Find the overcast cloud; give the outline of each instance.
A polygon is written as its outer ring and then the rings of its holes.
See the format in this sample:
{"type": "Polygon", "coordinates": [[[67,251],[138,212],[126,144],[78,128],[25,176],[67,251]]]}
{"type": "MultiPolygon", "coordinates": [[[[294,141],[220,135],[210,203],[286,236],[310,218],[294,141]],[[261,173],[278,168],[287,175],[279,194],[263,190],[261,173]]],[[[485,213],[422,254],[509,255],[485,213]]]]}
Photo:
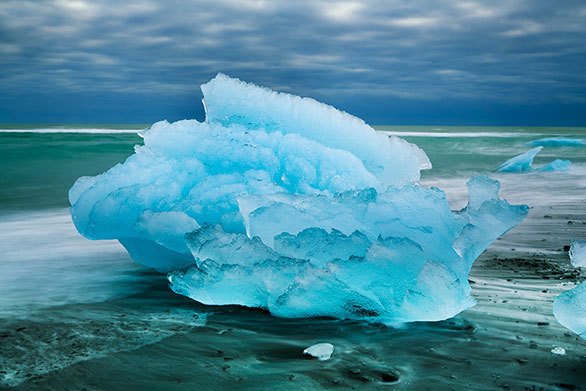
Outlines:
{"type": "Polygon", "coordinates": [[[46,1],[4,0],[0,3],[0,122],[151,122],[161,119],[202,118],[199,85],[220,72],[282,91],[313,97],[360,116],[372,123],[407,124],[467,124],[586,125],[586,3],[582,0],[476,1],[293,1],[289,2],[242,0],[184,1],[46,1]]]}

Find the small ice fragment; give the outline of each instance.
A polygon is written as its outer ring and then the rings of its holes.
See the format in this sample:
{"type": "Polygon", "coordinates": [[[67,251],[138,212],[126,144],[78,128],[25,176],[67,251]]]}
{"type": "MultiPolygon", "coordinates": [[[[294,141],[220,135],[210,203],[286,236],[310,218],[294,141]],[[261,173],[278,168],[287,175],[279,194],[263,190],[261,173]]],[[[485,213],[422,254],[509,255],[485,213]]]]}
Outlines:
{"type": "Polygon", "coordinates": [[[330,358],[334,350],[334,346],[329,343],[319,343],[306,348],[303,352],[304,355],[308,355],[316,358],[321,361],[325,361],[330,358]]]}
{"type": "Polygon", "coordinates": [[[526,145],[533,147],[541,146],[554,147],[575,147],[586,146],[586,142],[582,139],[562,138],[541,138],[543,139],[534,140],[527,143],[526,145]]]}
{"type": "Polygon", "coordinates": [[[566,354],[566,350],[563,348],[559,347],[555,347],[555,348],[551,350],[551,353],[558,355],[564,355],[566,354]]]}
{"type": "Polygon", "coordinates": [[[572,264],[577,267],[586,267],[586,240],[574,239],[571,244],[569,252],[570,259],[572,264]]]}

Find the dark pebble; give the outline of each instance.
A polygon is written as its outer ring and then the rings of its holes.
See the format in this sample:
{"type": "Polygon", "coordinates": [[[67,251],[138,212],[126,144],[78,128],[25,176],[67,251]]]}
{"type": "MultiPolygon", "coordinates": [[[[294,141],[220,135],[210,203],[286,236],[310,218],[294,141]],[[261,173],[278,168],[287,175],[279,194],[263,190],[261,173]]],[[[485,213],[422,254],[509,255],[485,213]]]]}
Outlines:
{"type": "Polygon", "coordinates": [[[381,380],[384,382],[389,383],[393,383],[398,381],[399,380],[399,376],[391,372],[385,372],[381,374],[381,380]]]}
{"type": "Polygon", "coordinates": [[[578,387],[572,384],[566,383],[556,383],[555,385],[559,388],[570,390],[577,390],[578,388],[578,387]]]}

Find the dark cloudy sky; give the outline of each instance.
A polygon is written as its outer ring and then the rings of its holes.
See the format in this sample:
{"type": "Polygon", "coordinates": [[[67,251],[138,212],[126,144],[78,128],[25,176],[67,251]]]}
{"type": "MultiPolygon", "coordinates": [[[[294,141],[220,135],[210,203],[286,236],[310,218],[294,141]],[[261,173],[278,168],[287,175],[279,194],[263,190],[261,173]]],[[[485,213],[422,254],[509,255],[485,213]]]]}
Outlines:
{"type": "Polygon", "coordinates": [[[162,119],[203,118],[199,85],[220,72],[279,90],[312,97],[345,110],[375,124],[586,125],[586,3],[582,0],[501,0],[481,1],[431,0],[345,1],[182,0],[150,1],[65,1],[1,0],[0,5],[0,122],[97,122],[148,123],[162,119]]]}

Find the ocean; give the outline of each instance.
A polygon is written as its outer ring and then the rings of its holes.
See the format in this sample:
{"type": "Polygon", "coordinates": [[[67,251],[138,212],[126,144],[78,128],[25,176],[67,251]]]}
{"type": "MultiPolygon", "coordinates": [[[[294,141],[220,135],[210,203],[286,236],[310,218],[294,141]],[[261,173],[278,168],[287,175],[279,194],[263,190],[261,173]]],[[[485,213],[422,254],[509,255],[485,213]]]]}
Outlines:
{"type": "Polygon", "coordinates": [[[545,147],[534,160],[537,167],[559,158],[573,162],[568,172],[494,173],[495,169],[506,160],[530,149],[528,142],[544,137],[586,138],[586,128],[529,127],[375,126],[378,131],[401,137],[422,147],[435,167],[422,172],[421,186],[444,189],[453,210],[466,206],[466,180],[483,173],[501,181],[501,196],[511,203],[526,203],[532,208],[526,220],[497,241],[477,260],[470,277],[477,306],[445,322],[407,324],[399,329],[364,322],[323,319],[279,319],[257,310],[235,307],[206,307],[170,291],[166,277],[132,261],[116,240],[90,241],[78,235],[69,216],[67,192],[78,177],[98,174],[126,159],[142,141],[137,132],[149,125],[90,125],[6,124],[0,126],[0,387],[28,390],[67,389],[115,390],[144,389],[182,390],[187,389],[359,389],[366,386],[376,389],[426,390],[435,389],[579,389],[586,385],[586,343],[557,323],[550,312],[554,297],[585,279],[570,266],[565,248],[573,238],[586,239],[586,147],[545,147]],[[323,363],[305,359],[300,352],[317,342],[330,342],[336,347],[332,359],[323,363]],[[550,353],[555,346],[567,350],[563,356],[550,353]]]}

